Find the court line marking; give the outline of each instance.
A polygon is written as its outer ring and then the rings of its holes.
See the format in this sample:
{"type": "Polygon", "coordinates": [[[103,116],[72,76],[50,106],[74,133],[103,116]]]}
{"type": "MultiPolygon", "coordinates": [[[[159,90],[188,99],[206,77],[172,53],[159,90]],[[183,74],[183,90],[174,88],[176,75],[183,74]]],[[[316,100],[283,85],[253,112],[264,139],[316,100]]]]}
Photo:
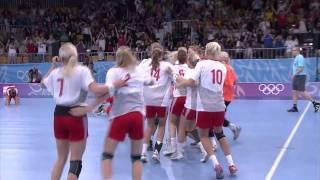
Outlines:
{"type": "Polygon", "coordinates": [[[308,103],[308,104],[301,115],[299,119],[292,130],[289,136],[281,150],[278,155],[271,168],[268,173],[266,177],[266,180],[271,180],[276,170],[280,163],[292,140],[295,134],[303,120],[305,115],[311,104],[311,102],[308,103]]]}

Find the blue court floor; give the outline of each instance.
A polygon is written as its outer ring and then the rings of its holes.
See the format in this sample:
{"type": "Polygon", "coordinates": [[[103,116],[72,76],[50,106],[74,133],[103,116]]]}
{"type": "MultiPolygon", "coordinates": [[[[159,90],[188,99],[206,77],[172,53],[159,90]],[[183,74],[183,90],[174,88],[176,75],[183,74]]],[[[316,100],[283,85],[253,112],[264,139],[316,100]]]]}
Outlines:
{"type": "MultiPolygon", "coordinates": [[[[314,113],[313,108],[305,101],[299,101],[299,113],[287,113],[286,110],[291,107],[291,101],[281,100],[235,100],[229,107],[227,115],[230,120],[243,128],[238,141],[232,141],[232,135],[229,129],[224,129],[229,140],[234,160],[239,170],[237,177],[230,177],[228,173],[227,164],[222,152],[218,149],[218,158],[223,165],[225,172],[225,179],[244,180],[262,180],[271,174],[270,179],[279,180],[320,180],[320,113],[314,113]],[[283,148],[292,131],[300,119],[300,123],[287,148],[283,148]],[[282,149],[283,153],[277,166],[275,162],[282,149]],[[270,173],[271,167],[275,167],[274,171],[270,173]]],[[[53,111],[54,105],[52,99],[22,99],[20,106],[3,107],[3,99],[1,99],[0,110],[0,180],[50,180],[50,172],[56,156],[53,132],[53,111]]],[[[175,163],[165,157],[161,157],[161,164],[148,163],[144,165],[143,180],[210,180],[216,178],[210,161],[204,164],[199,162],[201,155],[197,148],[188,146],[186,152],[186,159],[175,163]]],[[[90,115],[89,120],[89,135],[87,147],[83,161],[83,168],[79,179],[88,180],[96,180],[101,179],[100,166],[100,158],[105,134],[110,121],[103,117],[90,115]]],[[[114,160],[114,180],[131,180],[131,162],[129,158],[129,141],[126,141],[118,147],[114,160]]],[[[66,179],[67,165],[62,179],[66,179]]]]}

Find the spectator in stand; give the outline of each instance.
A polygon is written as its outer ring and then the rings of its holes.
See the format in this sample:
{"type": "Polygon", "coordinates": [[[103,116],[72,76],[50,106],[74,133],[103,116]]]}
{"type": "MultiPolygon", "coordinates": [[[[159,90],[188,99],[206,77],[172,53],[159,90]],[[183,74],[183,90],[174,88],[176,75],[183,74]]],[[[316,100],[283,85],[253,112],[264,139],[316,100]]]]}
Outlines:
{"type": "Polygon", "coordinates": [[[274,46],[276,49],[276,56],[279,57],[283,57],[285,50],[284,41],[282,35],[278,35],[275,39],[274,46]]]}
{"type": "Polygon", "coordinates": [[[5,47],[2,41],[0,39],[0,56],[4,54],[5,52],[5,47]]]}
{"type": "MultiPolygon", "coordinates": [[[[46,43],[48,47],[48,55],[52,56],[53,52],[53,46],[52,48],[53,45],[56,41],[53,35],[51,33],[49,37],[49,38],[46,42],[46,43]]],[[[50,57],[49,59],[51,59],[50,57]]]]}
{"type": "Polygon", "coordinates": [[[320,1],[318,0],[311,0],[313,1],[309,4],[309,8],[312,9],[319,10],[320,8],[320,1]]]}
{"type": "Polygon", "coordinates": [[[106,33],[105,28],[101,28],[101,29],[96,38],[96,43],[100,50],[101,47],[102,51],[105,51],[106,43],[106,33]]]}
{"type": "Polygon", "coordinates": [[[77,44],[76,45],[77,50],[79,54],[79,60],[80,62],[84,62],[85,55],[86,51],[86,47],[85,44],[84,44],[82,39],[80,38],[77,44]]]}
{"type": "Polygon", "coordinates": [[[33,62],[34,60],[34,53],[36,52],[36,48],[34,44],[32,39],[27,37],[26,40],[27,41],[26,46],[26,53],[28,53],[29,61],[29,62],[33,62]]]}
{"type": "Polygon", "coordinates": [[[116,28],[116,32],[118,40],[118,47],[123,46],[127,45],[126,44],[127,28],[124,32],[123,30],[119,32],[121,33],[119,34],[117,29],[116,28]]]}
{"type": "Polygon", "coordinates": [[[17,44],[19,45],[18,48],[18,59],[22,60],[18,63],[24,63],[24,60],[26,56],[26,50],[25,46],[26,48],[25,43],[25,41],[21,41],[17,44]]]}
{"type": "Polygon", "coordinates": [[[267,35],[266,33],[263,39],[264,44],[264,48],[267,48],[263,50],[263,57],[266,58],[273,58],[273,35],[272,37],[271,33],[267,33],[267,35]]]}
{"type": "Polygon", "coordinates": [[[307,29],[306,25],[305,20],[304,18],[300,18],[299,23],[298,30],[300,31],[297,33],[307,33],[307,29]]]}
{"type": "Polygon", "coordinates": [[[17,52],[17,47],[14,39],[10,39],[7,44],[8,54],[8,63],[11,64],[16,64],[17,52]]]}
{"type": "Polygon", "coordinates": [[[262,0],[253,0],[252,5],[251,3],[252,8],[256,14],[260,13],[262,9],[264,4],[262,0]]]}
{"type": "Polygon", "coordinates": [[[91,29],[90,25],[87,23],[86,23],[82,25],[82,34],[84,39],[83,40],[86,45],[90,44],[93,38],[91,29]]]}
{"type": "Polygon", "coordinates": [[[105,54],[102,47],[99,47],[99,50],[97,52],[98,57],[98,61],[102,61],[105,60],[105,54]]]}
{"type": "MultiPolygon", "coordinates": [[[[164,0],[150,1],[141,0],[127,1],[127,8],[122,8],[124,1],[110,1],[97,0],[93,1],[85,1],[81,7],[68,8],[30,9],[19,9],[19,11],[11,9],[6,9],[0,18],[0,23],[5,24],[3,30],[7,33],[13,33],[14,37],[19,40],[39,34],[39,27],[47,27],[40,30],[47,38],[51,33],[57,39],[64,41],[71,41],[76,44],[82,36],[85,46],[96,51],[100,45],[104,50],[111,51],[119,45],[128,45],[139,50],[144,51],[149,43],[159,39],[166,48],[172,50],[179,45],[188,45],[192,42],[198,42],[204,45],[208,39],[218,38],[218,40],[224,44],[225,48],[237,48],[237,43],[235,39],[239,39],[244,36],[242,43],[246,45],[254,45],[253,41],[258,41],[257,47],[264,46],[263,37],[266,32],[271,31],[271,36],[276,37],[279,33],[284,35],[294,33],[290,30],[294,24],[294,32],[299,33],[311,32],[317,32],[317,25],[320,17],[319,4],[319,0],[260,0],[206,1],[193,0],[187,1],[168,1],[164,0]],[[182,23],[173,21],[182,18],[185,20],[195,19],[195,23],[182,23]],[[22,29],[11,27],[17,25],[27,26],[22,29]],[[262,34],[257,30],[262,29],[262,34]],[[93,49],[91,45],[96,45],[93,49]]],[[[7,38],[3,38],[3,42],[7,42],[7,38]]],[[[35,37],[36,43],[40,37],[35,37]]],[[[47,44],[49,54],[50,50],[49,44],[47,44]]]]}
{"type": "Polygon", "coordinates": [[[40,63],[41,62],[45,62],[46,60],[46,55],[47,51],[46,46],[47,48],[45,37],[44,39],[43,34],[41,34],[39,39],[38,39],[36,43],[37,43],[37,55],[40,63]]]}
{"type": "Polygon", "coordinates": [[[291,56],[292,48],[296,47],[299,44],[297,40],[298,39],[294,40],[292,35],[288,35],[288,36],[284,44],[284,45],[286,48],[286,56],[289,57],[291,56]]]}

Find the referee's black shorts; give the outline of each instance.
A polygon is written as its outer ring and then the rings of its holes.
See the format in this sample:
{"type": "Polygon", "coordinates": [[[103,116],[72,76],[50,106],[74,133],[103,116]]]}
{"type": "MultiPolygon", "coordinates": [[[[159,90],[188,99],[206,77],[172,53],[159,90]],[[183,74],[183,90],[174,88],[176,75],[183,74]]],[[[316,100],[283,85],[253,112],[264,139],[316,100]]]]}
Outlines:
{"type": "Polygon", "coordinates": [[[295,76],[294,77],[292,87],[293,90],[300,91],[305,91],[306,75],[297,75],[295,76]]]}

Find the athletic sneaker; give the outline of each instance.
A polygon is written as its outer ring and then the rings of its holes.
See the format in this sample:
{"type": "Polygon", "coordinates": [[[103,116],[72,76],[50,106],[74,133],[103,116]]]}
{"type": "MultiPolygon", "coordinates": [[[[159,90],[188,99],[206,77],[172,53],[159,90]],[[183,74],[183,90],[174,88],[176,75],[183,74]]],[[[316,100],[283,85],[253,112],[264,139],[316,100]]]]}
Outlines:
{"type": "Polygon", "coordinates": [[[177,151],[175,152],[172,154],[171,153],[170,159],[173,160],[180,160],[184,158],[184,155],[180,152],[177,151]]]}
{"type": "Polygon", "coordinates": [[[155,150],[152,156],[152,160],[153,159],[155,163],[160,163],[160,155],[157,150],[155,150]]]}
{"type": "Polygon", "coordinates": [[[320,103],[318,102],[313,102],[313,107],[314,105],[315,112],[318,112],[320,108],[320,103]]]}
{"type": "Polygon", "coordinates": [[[291,107],[293,108],[286,110],[289,112],[298,112],[298,108],[294,106],[295,107],[291,107]]]}
{"type": "Polygon", "coordinates": [[[192,146],[196,146],[200,141],[195,141],[189,144],[192,146]]]}
{"type": "Polygon", "coordinates": [[[163,155],[168,156],[169,156],[174,153],[174,149],[172,148],[171,143],[168,137],[166,140],[166,142],[165,147],[163,151],[163,155]]]}
{"type": "Polygon", "coordinates": [[[233,140],[237,140],[237,139],[239,136],[241,131],[241,127],[239,126],[234,126],[236,127],[232,129],[233,135],[233,140]]]}
{"type": "Polygon", "coordinates": [[[149,142],[149,147],[148,145],[147,151],[153,151],[153,141],[151,139],[149,142]]]}
{"type": "Polygon", "coordinates": [[[231,176],[235,176],[237,171],[238,171],[238,170],[235,165],[231,165],[230,167],[229,165],[229,171],[231,176]]]}
{"type": "Polygon", "coordinates": [[[142,154],[141,157],[141,162],[143,163],[147,163],[148,162],[147,159],[147,155],[146,154],[142,154]]]}
{"type": "Polygon", "coordinates": [[[202,157],[200,160],[200,162],[204,163],[208,161],[209,157],[209,156],[202,145],[200,141],[198,144],[201,151],[202,157]]]}
{"type": "Polygon", "coordinates": [[[208,161],[209,157],[210,156],[206,153],[202,153],[202,159],[201,157],[200,162],[205,163],[208,161]]]}
{"type": "Polygon", "coordinates": [[[222,165],[216,165],[214,169],[216,173],[216,179],[223,179],[224,177],[223,170],[221,166],[222,165]]]}

